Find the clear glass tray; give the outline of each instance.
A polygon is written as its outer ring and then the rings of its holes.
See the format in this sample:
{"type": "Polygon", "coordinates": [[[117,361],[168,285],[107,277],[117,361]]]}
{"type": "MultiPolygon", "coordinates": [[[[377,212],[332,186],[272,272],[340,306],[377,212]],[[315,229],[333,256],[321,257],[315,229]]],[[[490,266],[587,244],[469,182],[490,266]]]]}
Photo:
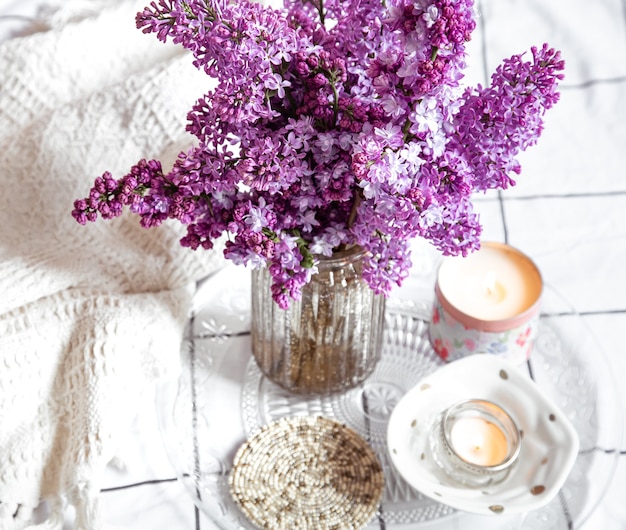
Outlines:
{"type": "Polygon", "coordinates": [[[541,509],[517,517],[479,516],[457,511],[422,495],[407,484],[390,464],[386,448],[386,427],[389,414],[399,399],[422,378],[444,363],[433,351],[426,337],[431,300],[421,291],[407,299],[392,298],[388,301],[385,342],[381,361],[372,375],[362,386],[346,393],[326,398],[304,398],[292,396],[263,377],[251,358],[249,332],[249,284],[241,274],[225,271],[199,293],[196,311],[189,321],[181,350],[181,371],[179,379],[160,387],[157,402],[165,445],[180,478],[197,505],[218,527],[225,530],[254,528],[231,500],[228,488],[228,475],[236,451],[244,441],[266,423],[282,417],[305,414],[326,416],[344,423],[358,432],[376,450],[385,472],[385,492],[379,512],[366,529],[427,529],[478,528],[556,530],[577,527],[587,519],[603,496],[611,480],[617,456],[608,449],[619,447],[621,434],[621,413],[614,383],[603,354],[581,317],[550,288],[546,287],[539,335],[528,366],[529,374],[566,414],[578,432],[581,450],[567,481],[555,499],[541,509]]]}

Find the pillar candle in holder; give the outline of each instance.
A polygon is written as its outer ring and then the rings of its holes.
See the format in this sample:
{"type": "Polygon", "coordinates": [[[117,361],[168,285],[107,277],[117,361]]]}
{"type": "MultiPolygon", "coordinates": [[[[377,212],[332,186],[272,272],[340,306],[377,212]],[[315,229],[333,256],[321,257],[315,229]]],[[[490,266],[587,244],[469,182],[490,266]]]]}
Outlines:
{"type": "Polygon", "coordinates": [[[445,474],[453,481],[469,487],[479,487],[498,483],[505,479],[517,459],[521,446],[521,437],[519,429],[509,414],[500,406],[490,401],[479,399],[469,399],[460,402],[443,411],[436,420],[430,436],[430,445],[434,461],[445,474]]]}
{"type": "Polygon", "coordinates": [[[529,357],[537,331],[543,282],[539,271],[531,259],[518,250],[503,243],[483,242],[480,249],[466,257],[450,257],[444,259],[438,271],[435,289],[435,301],[429,329],[430,339],[435,351],[446,360],[452,360],[476,353],[487,353],[500,354],[514,364],[521,364],[529,357]]]}

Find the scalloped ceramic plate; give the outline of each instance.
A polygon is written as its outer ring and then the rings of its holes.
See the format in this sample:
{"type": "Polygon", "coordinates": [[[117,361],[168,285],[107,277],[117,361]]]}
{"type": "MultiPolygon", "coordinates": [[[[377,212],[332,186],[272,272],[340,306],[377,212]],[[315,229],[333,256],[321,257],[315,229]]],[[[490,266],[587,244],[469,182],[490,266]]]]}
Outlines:
{"type": "Polygon", "coordinates": [[[490,354],[476,354],[445,365],[413,387],[398,403],[391,415],[387,432],[388,449],[392,463],[409,484],[424,495],[458,509],[479,514],[511,514],[531,511],[545,505],[553,499],[565,481],[575,462],[579,447],[578,436],[569,420],[532,380],[508,362],[490,354]],[[463,399],[487,399],[499,404],[512,416],[523,435],[521,450],[517,461],[504,482],[479,489],[472,489],[455,484],[433,462],[428,445],[429,432],[437,415],[451,405],[463,399]]]}

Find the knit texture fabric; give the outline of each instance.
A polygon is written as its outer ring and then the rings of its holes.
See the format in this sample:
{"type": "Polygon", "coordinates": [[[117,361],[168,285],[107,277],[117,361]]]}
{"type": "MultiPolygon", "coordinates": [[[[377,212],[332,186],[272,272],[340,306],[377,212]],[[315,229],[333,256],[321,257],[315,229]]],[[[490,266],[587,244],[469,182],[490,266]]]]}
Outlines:
{"type": "Polygon", "coordinates": [[[76,509],[76,529],[100,529],[97,504],[102,474],[108,462],[116,455],[121,434],[132,422],[141,393],[161,378],[177,375],[180,340],[196,281],[225,264],[220,250],[193,252],[178,245],[185,228],[169,222],[156,229],[144,230],[133,215],[81,227],[71,216],[74,198],[85,196],[94,179],[107,169],[119,178],[140,158],[160,158],[166,166],[193,141],[185,131],[186,113],[207,88],[208,78],[192,66],[190,57],[179,48],[163,44],[134,28],[134,17],[145,2],[123,1],[90,2],[71,0],[48,18],[48,29],[0,43],[0,527],[4,530],[30,528],[32,509],[45,499],[51,507],[50,519],[38,528],[61,529],[64,506],[71,503],[76,509]]]}

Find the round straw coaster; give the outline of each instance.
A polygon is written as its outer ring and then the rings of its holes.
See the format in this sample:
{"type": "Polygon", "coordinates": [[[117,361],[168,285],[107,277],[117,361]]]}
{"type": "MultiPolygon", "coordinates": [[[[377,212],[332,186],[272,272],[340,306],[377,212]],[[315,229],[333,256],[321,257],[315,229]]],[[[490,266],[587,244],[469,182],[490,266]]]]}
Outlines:
{"type": "Polygon", "coordinates": [[[264,427],[237,451],[229,480],[231,495],[249,519],[259,527],[270,530],[296,530],[357,529],[363,527],[375,514],[383,493],[384,477],[381,465],[372,449],[356,432],[337,422],[323,417],[297,416],[276,421],[264,427]]]}

